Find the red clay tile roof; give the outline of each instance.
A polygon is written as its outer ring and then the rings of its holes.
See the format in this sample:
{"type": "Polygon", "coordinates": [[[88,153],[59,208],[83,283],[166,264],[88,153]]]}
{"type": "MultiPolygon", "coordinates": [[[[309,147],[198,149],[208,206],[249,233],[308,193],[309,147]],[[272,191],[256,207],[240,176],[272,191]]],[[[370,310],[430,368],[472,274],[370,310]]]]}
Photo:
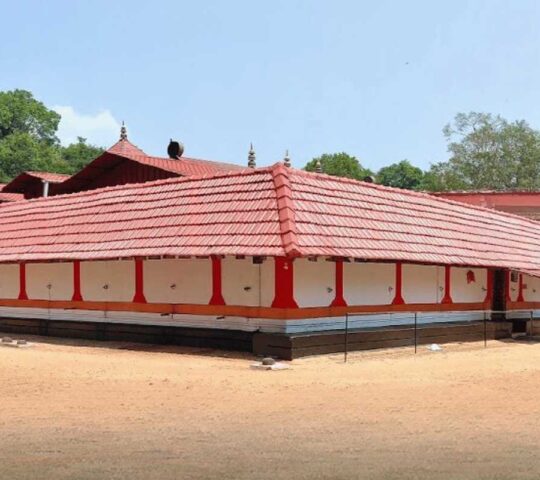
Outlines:
{"type": "Polygon", "coordinates": [[[132,144],[129,140],[125,139],[119,141],[106,151],[129,159],[133,161],[154,167],[184,176],[212,174],[223,171],[238,171],[246,169],[240,165],[183,157],[176,159],[150,156],[140,149],[132,144]]]}
{"type": "MultiPolygon", "coordinates": [[[[127,140],[123,139],[118,142],[75,174],[61,186],[58,193],[70,193],[85,190],[107,172],[111,172],[128,161],[155,168],[165,173],[150,178],[166,178],[178,176],[194,176],[211,175],[221,172],[246,170],[239,165],[182,157],[175,159],[150,156],[127,140]]],[[[147,178],[137,178],[135,182],[132,178],[123,177],[122,183],[137,183],[150,180],[147,178]]]]}
{"type": "Polygon", "coordinates": [[[310,256],[315,255],[351,257],[377,261],[395,261],[507,268],[532,271],[540,271],[540,223],[517,216],[437,198],[429,195],[291,169],[278,164],[271,167],[213,176],[176,178],[149,183],[129,185],[0,205],[0,262],[111,258],[158,255],[208,255],[213,254],[310,256]]]}
{"type": "Polygon", "coordinates": [[[3,193],[24,193],[28,187],[29,184],[34,184],[38,181],[40,185],[44,181],[54,184],[59,184],[71,177],[69,175],[47,172],[27,171],[21,173],[2,188],[3,193]]]}

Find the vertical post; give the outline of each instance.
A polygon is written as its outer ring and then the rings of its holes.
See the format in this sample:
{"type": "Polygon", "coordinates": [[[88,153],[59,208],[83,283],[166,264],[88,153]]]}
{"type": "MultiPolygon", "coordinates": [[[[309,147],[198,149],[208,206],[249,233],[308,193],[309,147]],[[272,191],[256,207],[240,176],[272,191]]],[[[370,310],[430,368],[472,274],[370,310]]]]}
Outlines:
{"type": "Polygon", "coordinates": [[[415,355],[417,352],[417,312],[415,312],[414,315],[414,345],[415,355]]]}
{"type": "Polygon", "coordinates": [[[348,340],[349,320],[349,316],[347,312],[345,315],[345,332],[344,343],[345,341],[344,348],[344,363],[347,363],[348,357],[348,340]]]}
{"type": "Polygon", "coordinates": [[[395,269],[395,295],[391,305],[401,305],[405,303],[402,294],[402,262],[396,262],[395,269]]]}
{"type": "Polygon", "coordinates": [[[445,291],[444,295],[441,301],[442,304],[451,304],[452,302],[451,291],[451,268],[449,265],[445,265],[445,288],[444,286],[445,291]]]}
{"type": "Polygon", "coordinates": [[[292,259],[281,257],[274,257],[275,267],[275,284],[274,299],[272,303],[272,308],[299,308],[294,298],[294,263],[292,259]]]}
{"type": "Polygon", "coordinates": [[[144,295],[144,282],[143,261],[141,258],[135,258],[135,294],[132,302],[139,303],[146,303],[146,299],[144,295]]]}
{"type": "Polygon", "coordinates": [[[222,272],[221,257],[214,255],[211,256],[212,268],[212,296],[209,302],[210,305],[225,305],[225,301],[222,294],[222,272]]]}
{"type": "Polygon", "coordinates": [[[530,313],[530,321],[529,319],[530,326],[529,330],[530,334],[528,335],[532,338],[534,336],[533,321],[534,316],[533,315],[533,310],[531,310],[530,313]]]}
{"type": "Polygon", "coordinates": [[[524,302],[523,287],[523,274],[521,273],[519,274],[518,285],[518,296],[516,301],[519,302],[524,302]]]}
{"type": "Polygon", "coordinates": [[[80,266],[80,261],[76,259],[73,263],[73,292],[72,301],[82,301],[81,285],[80,266]]]}
{"type": "Polygon", "coordinates": [[[348,306],[344,298],[343,277],[343,259],[335,259],[335,297],[330,306],[348,306]]]}
{"type": "Polygon", "coordinates": [[[484,335],[484,348],[487,348],[487,319],[486,312],[484,309],[483,316],[484,335]]]}
{"type": "Polygon", "coordinates": [[[28,300],[28,297],[26,289],[26,265],[23,261],[19,265],[19,292],[18,299],[21,300],[28,300]]]}

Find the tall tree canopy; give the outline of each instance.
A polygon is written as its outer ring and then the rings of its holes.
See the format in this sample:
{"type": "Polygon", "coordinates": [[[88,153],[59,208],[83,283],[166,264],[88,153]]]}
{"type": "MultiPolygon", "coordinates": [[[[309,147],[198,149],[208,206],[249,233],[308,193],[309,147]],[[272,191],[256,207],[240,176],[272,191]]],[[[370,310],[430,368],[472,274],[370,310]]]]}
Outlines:
{"type": "Polygon", "coordinates": [[[104,149],[86,144],[86,139],[79,138],[77,143],[62,148],[56,135],[61,116],[58,113],[48,108],[41,102],[35,99],[30,92],[22,90],[0,92],[0,181],[8,181],[22,172],[28,170],[47,171],[61,173],[74,173],[91,160],[99,155],[104,149]]]}
{"type": "Polygon", "coordinates": [[[531,128],[525,121],[509,122],[502,117],[489,114],[472,112],[468,114],[461,113],[456,116],[453,123],[446,126],[443,131],[448,143],[448,149],[451,155],[448,161],[434,164],[426,175],[424,183],[425,188],[433,191],[448,190],[478,190],[482,189],[505,190],[521,189],[530,190],[540,188],[540,132],[531,128]]]}
{"type": "Polygon", "coordinates": [[[330,175],[338,176],[362,180],[364,178],[372,174],[370,170],[363,167],[362,166],[356,157],[348,155],[347,153],[341,152],[341,153],[325,154],[315,158],[306,164],[307,165],[303,168],[308,171],[316,171],[318,162],[320,161],[323,172],[330,175]]]}
{"type": "Polygon", "coordinates": [[[420,168],[414,166],[407,160],[403,160],[400,162],[381,168],[376,175],[377,183],[388,186],[406,189],[419,189],[421,186],[423,181],[424,173],[420,168]]]}

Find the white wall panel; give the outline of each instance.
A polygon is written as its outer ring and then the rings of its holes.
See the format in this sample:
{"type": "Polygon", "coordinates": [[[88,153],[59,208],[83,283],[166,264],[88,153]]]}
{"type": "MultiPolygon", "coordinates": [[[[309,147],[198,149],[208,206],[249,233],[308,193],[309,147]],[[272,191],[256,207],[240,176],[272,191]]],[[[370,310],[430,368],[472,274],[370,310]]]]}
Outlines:
{"type": "Polygon", "coordinates": [[[395,292],[395,265],[384,263],[368,263],[344,262],[344,296],[348,305],[384,305],[391,304],[394,298],[395,292]]]}
{"type": "Polygon", "coordinates": [[[73,264],[69,262],[61,263],[30,263],[26,265],[26,290],[29,299],[71,300],[73,293],[73,264]]]}
{"type": "Polygon", "coordinates": [[[0,299],[17,299],[19,294],[19,264],[2,264],[0,267],[0,299]]]}
{"type": "Polygon", "coordinates": [[[319,258],[316,262],[310,261],[304,258],[299,258],[294,261],[294,296],[299,307],[329,306],[335,297],[335,263],[327,261],[323,258],[319,258]]]}
{"type": "Polygon", "coordinates": [[[121,261],[103,261],[81,262],[81,288],[83,299],[89,301],[113,301],[132,302],[135,291],[135,262],[132,260],[123,260],[121,261]]]}
{"type": "Polygon", "coordinates": [[[437,266],[431,266],[402,264],[402,294],[403,298],[406,303],[420,303],[433,304],[438,302],[439,294],[439,278],[437,266]]]}
{"type": "Polygon", "coordinates": [[[144,292],[147,302],[152,303],[195,304],[207,305],[211,299],[212,289],[212,270],[211,259],[171,259],[145,260],[143,264],[144,292]]]}

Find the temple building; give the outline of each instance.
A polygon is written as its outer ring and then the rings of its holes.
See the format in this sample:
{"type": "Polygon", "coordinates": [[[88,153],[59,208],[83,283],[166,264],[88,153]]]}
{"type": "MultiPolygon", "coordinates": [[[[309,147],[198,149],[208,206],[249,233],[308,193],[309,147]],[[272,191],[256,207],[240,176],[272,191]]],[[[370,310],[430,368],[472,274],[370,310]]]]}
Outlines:
{"type": "Polygon", "coordinates": [[[507,336],[524,328],[523,311],[537,312],[540,307],[540,223],[522,217],[410,191],[290,168],[290,159],[257,169],[253,147],[248,155],[249,168],[199,160],[148,157],[124,138],[79,173],[50,188],[48,197],[0,204],[0,331],[119,340],[133,340],[238,349],[287,358],[343,350],[343,328],[352,329],[350,348],[410,345],[411,337],[402,327],[414,319],[422,327],[423,340],[468,338],[486,326],[482,319],[493,319],[487,333],[491,339],[507,336]]]}

